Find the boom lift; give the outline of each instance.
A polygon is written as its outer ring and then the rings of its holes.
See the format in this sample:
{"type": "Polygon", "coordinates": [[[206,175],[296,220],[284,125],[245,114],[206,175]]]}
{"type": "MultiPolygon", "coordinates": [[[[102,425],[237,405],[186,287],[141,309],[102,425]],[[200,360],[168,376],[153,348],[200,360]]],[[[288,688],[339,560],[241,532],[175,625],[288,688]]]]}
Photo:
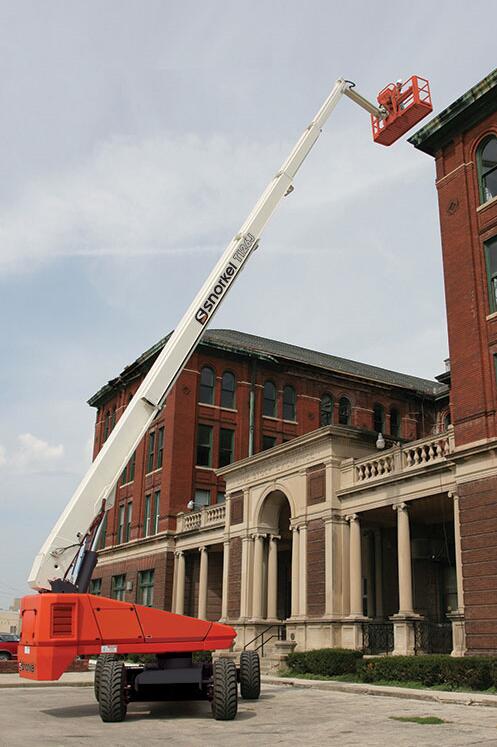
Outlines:
{"type": "Polygon", "coordinates": [[[30,587],[41,593],[24,597],[21,604],[22,630],[18,653],[20,677],[36,680],[57,680],[77,655],[100,655],[95,676],[95,690],[103,721],[120,721],[124,719],[128,702],[132,700],[160,700],[170,698],[172,685],[175,697],[209,698],[215,719],[227,720],[235,717],[237,709],[237,678],[240,682],[242,697],[255,699],[260,693],[260,673],[257,652],[242,651],[238,672],[231,658],[219,658],[213,665],[193,662],[191,653],[232,648],[236,631],[228,625],[200,620],[138,605],[91,595],[86,592],[97,561],[96,551],[105,514],[113,504],[117,480],[152,422],[161,410],[174,383],[249,258],[256,249],[263,229],[282,198],[291,192],[296,174],[318,138],[325,123],[341,97],[346,96],[371,114],[374,141],[390,145],[432,110],[428,81],[413,75],[406,83],[390,84],[379,93],[377,106],[357,92],[352,81],[338,79],[326,100],[260,198],[238,233],[231,241],[173,333],[100,451],[35,559],[29,578],[30,587]],[[129,669],[119,657],[130,654],[155,654],[157,664],[129,669]]]}

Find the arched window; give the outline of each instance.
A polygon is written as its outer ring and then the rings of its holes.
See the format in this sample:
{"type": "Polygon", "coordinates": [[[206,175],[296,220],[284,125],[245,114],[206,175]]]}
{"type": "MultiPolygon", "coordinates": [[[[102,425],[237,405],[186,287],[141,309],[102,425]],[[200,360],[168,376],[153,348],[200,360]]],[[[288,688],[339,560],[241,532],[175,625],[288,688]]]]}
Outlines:
{"type": "Polygon", "coordinates": [[[380,404],[376,403],[373,408],[373,430],[379,433],[384,433],[385,413],[384,407],[380,404]]]}
{"type": "Polygon", "coordinates": [[[320,405],[320,425],[323,426],[329,425],[332,423],[333,409],[333,399],[331,395],[327,393],[322,395],[320,405]]]}
{"type": "Polygon", "coordinates": [[[294,388],[292,386],[286,385],[283,390],[283,419],[285,420],[296,421],[296,396],[294,388]]]}
{"type": "Polygon", "coordinates": [[[235,405],[235,377],[233,373],[227,371],[223,373],[221,389],[221,407],[226,408],[234,409],[235,405]]]}
{"type": "Polygon", "coordinates": [[[263,415],[270,417],[276,417],[276,388],[273,382],[267,380],[264,385],[263,410],[263,415]]]}
{"type": "Polygon", "coordinates": [[[494,135],[489,135],[480,145],[477,152],[478,173],[480,190],[480,202],[484,203],[497,196],[497,137],[494,135]]]}
{"type": "Polygon", "coordinates": [[[339,425],[351,425],[351,403],[347,397],[344,396],[339,399],[339,425]]]}
{"type": "Polygon", "coordinates": [[[390,434],[395,438],[400,437],[400,414],[397,408],[393,407],[390,410],[390,434]]]}
{"type": "Polygon", "coordinates": [[[200,381],[199,402],[206,404],[214,404],[214,388],[215,378],[214,371],[209,367],[203,367],[201,370],[200,381]]]}

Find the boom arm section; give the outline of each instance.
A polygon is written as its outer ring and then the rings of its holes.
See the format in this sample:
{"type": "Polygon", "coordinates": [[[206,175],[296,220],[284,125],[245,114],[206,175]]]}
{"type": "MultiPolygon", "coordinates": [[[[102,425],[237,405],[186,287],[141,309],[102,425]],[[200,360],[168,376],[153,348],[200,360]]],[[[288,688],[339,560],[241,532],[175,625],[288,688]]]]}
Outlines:
{"type": "Polygon", "coordinates": [[[35,559],[28,581],[34,590],[56,590],[64,580],[75,590],[84,591],[96,561],[95,548],[98,532],[95,528],[95,517],[113,504],[113,494],[118,478],[152,422],[162,407],[171,388],[248,259],[256,248],[262,231],[281,199],[291,190],[294,177],[320,135],[323,126],[344,92],[357,103],[382,118],[385,113],[364,99],[354,91],[351,96],[351,82],[339,79],[314,119],[306,129],[282,166],[271,181],[237,234],[231,241],[158,357],[87,472],[35,559]],[[89,570],[87,561],[92,553],[93,564],[89,570]]]}

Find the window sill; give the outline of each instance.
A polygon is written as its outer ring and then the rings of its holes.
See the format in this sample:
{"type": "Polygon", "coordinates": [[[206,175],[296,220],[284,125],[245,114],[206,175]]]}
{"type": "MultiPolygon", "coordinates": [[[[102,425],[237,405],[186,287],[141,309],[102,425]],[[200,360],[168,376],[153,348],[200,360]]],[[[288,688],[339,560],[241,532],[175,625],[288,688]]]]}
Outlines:
{"type": "Polygon", "coordinates": [[[288,420],[284,419],[283,422],[284,423],[296,425],[298,424],[298,421],[296,420],[288,420]]]}
{"type": "Polygon", "coordinates": [[[497,204],[497,196],[495,197],[494,197],[482,204],[477,207],[477,212],[480,212],[493,205],[497,204]]]}
{"type": "Polygon", "coordinates": [[[195,468],[198,469],[215,472],[216,468],[204,466],[199,465],[195,465],[195,468]]]}
{"type": "Polygon", "coordinates": [[[278,422],[279,420],[279,418],[274,416],[270,416],[264,415],[263,416],[264,419],[273,421],[278,422]]]}
{"type": "Polygon", "coordinates": [[[156,469],[145,473],[145,477],[147,477],[151,475],[155,474],[161,471],[162,469],[162,467],[156,469]]]}
{"type": "Polygon", "coordinates": [[[486,316],[486,320],[490,320],[497,319],[497,311],[486,316]]]}
{"type": "Polygon", "coordinates": [[[130,481],[120,485],[119,487],[122,488],[126,487],[134,483],[134,480],[132,480],[130,481]]]}

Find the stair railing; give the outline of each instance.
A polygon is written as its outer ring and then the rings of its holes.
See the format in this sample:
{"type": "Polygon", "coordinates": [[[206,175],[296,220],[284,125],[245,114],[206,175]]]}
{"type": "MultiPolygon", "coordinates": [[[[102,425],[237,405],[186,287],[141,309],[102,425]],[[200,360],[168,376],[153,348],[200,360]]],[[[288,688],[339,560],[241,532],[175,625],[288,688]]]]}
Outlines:
{"type": "Polygon", "coordinates": [[[245,645],[243,650],[246,650],[255,643],[259,644],[254,647],[250,650],[261,651],[261,657],[264,657],[264,647],[270,641],[275,638],[282,641],[286,640],[286,624],[270,625],[269,625],[269,626],[247,643],[245,645]],[[277,632],[273,632],[265,638],[265,637],[270,631],[274,631],[275,627],[277,632]]]}

